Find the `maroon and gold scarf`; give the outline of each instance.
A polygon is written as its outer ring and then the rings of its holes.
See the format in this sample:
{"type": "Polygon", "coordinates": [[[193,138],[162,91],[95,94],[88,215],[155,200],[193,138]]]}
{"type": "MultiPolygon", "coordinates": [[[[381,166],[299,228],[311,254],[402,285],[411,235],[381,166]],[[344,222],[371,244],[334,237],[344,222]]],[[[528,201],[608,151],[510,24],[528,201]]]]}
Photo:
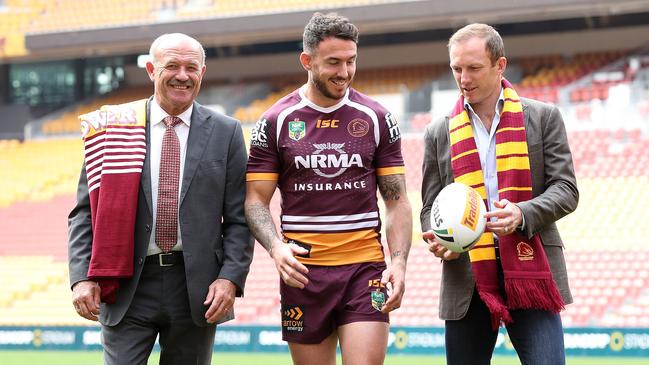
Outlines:
{"type": "Polygon", "coordinates": [[[89,279],[97,281],[101,289],[101,302],[115,303],[120,279],[133,276],[134,238],[135,221],[141,173],[146,153],[146,121],[147,99],[124,104],[103,106],[98,110],[79,116],[84,140],[85,162],[90,204],[93,239],[90,263],[87,275],[89,279]]]}
{"type": "MultiPolygon", "coordinates": [[[[503,322],[508,325],[512,320],[509,310],[516,309],[541,309],[557,313],[564,308],[564,303],[553,279],[541,240],[538,234],[529,239],[515,231],[511,234],[499,237],[499,247],[505,282],[506,304],[499,287],[493,233],[485,232],[469,253],[473,273],[479,294],[491,313],[494,330],[503,322]]],[[[531,175],[522,107],[519,97],[508,81],[503,78],[504,103],[496,133],[496,156],[499,199],[507,199],[514,203],[526,201],[533,199],[531,175]]],[[[464,107],[464,97],[461,95],[452,112],[449,123],[451,150],[451,163],[456,182],[463,183],[476,189],[487,204],[487,195],[478,152],[469,115],[464,107]]]]}

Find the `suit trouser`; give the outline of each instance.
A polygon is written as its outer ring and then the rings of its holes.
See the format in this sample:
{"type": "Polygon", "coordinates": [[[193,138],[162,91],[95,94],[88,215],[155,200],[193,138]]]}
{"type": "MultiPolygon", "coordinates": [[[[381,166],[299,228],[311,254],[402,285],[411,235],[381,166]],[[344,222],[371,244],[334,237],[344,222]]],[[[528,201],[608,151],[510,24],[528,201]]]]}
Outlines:
{"type": "Polygon", "coordinates": [[[163,267],[154,260],[147,259],[131,305],[122,321],[114,327],[102,326],[102,341],[104,349],[104,361],[106,365],[146,364],[158,334],[160,346],[160,364],[168,365],[175,364],[210,364],[212,355],[216,326],[200,327],[194,324],[191,317],[186,284],[184,266],[181,262],[173,266],[163,267]]]}
{"type": "MultiPolygon", "coordinates": [[[[564,337],[561,319],[559,314],[541,310],[510,310],[513,322],[506,327],[509,338],[521,361],[522,365],[565,365],[565,358],[564,337]]],[[[497,339],[498,331],[494,331],[491,326],[491,318],[487,307],[480,298],[478,293],[475,289],[466,315],[461,320],[445,320],[445,334],[447,365],[489,365],[497,339]]],[[[502,268],[498,259],[498,268],[500,287],[504,287],[502,268]]]]}

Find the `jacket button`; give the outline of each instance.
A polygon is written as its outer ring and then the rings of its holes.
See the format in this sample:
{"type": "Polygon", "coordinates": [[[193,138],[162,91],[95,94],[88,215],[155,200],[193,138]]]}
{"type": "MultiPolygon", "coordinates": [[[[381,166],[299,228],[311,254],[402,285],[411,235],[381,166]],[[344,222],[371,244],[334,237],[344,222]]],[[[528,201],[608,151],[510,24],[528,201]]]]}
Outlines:
{"type": "Polygon", "coordinates": [[[145,228],[147,232],[151,232],[151,225],[147,224],[145,227],[145,228]]]}
{"type": "Polygon", "coordinates": [[[138,264],[141,265],[143,264],[144,260],[141,256],[138,260],[138,264]]]}

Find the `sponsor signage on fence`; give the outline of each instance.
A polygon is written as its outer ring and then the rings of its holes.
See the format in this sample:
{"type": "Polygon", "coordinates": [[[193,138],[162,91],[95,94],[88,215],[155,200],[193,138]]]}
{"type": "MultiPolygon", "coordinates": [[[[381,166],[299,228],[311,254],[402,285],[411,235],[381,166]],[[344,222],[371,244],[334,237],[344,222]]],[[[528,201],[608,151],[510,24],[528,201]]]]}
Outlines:
{"type": "MultiPolygon", "coordinates": [[[[574,356],[622,356],[645,357],[649,356],[649,328],[565,328],[564,341],[567,354],[574,356]]],[[[101,350],[100,328],[96,327],[0,327],[0,350],[16,349],[23,350],[45,349],[50,350],[101,350]]],[[[226,326],[218,327],[216,332],[215,351],[236,352],[288,352],[287,344],[281,339],[281,331],[279,327],[267,326],[226,326]]],[[[430,327],[392,327],[390,332],[388,354],[433,354],[440,355],[444,354],[444,328],[430,327]]],[[[505,330],[501,329],[497,338],[495,354],[502,355],[515,355],[514,350],[505,330]]]]}

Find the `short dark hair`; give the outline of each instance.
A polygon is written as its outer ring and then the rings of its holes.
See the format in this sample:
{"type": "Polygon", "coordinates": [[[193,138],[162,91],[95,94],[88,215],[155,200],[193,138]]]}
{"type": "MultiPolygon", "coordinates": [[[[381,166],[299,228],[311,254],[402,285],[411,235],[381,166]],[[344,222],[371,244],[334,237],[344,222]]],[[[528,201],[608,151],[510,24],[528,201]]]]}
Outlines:
{"type": "Polygon", "coordinates": [[[493,65],[501,57],[505,57],[504,43],[500,35],[493,27],[486,24],[474,23],[465,26],[454,33],[451,37],[448,44],[449,51],[452,45],[466,41],[472,38],[477,38],[484,39],[487,52],[489,53],[490,59],[493,65]]]}
{"type": "Polygon", "coordinates": [[[305,27],[303,35],[303,50],[309,53],[313,53],[321,41],[329,37],[334,37],[346,40],[350,40],[358,44],[358,37],[359,33],[358,28],[345,17],[341,16],[336,13],[323,14],[316,11],[313,15],[305,27]]]}

